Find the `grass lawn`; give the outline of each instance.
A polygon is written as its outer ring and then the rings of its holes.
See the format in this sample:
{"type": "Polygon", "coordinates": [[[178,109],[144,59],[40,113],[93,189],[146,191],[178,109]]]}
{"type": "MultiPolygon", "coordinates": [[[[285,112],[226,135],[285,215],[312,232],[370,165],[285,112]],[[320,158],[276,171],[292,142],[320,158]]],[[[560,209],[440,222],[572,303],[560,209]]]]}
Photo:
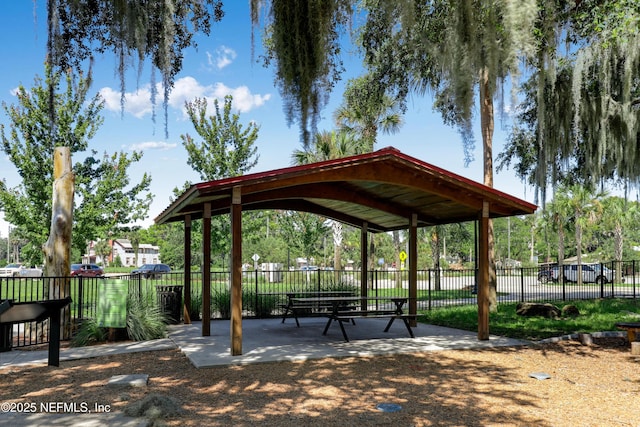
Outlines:
{"type": "MultiPolygon", "coordinates": [[[[529,340],[537,340],[575,333],[585,333],[605,331],[616,331],[615,323],[622,322],[640,322],[640,300],[626,299],[601,299],[599,300],[583,300],[551,303],[560,309],[565,305],[571,304],[576,306],[580,312],[580,316],[555,319],[539,317],[524,317],[516,314],[516,303],[502,303],[498,305],[498,312],[490,313],[489,328],[491,334],[529,340]]],[[[472,331],[478,331],[477,305],[458,307],[449,307],[420,312],[420,322],[472,331]]]]}

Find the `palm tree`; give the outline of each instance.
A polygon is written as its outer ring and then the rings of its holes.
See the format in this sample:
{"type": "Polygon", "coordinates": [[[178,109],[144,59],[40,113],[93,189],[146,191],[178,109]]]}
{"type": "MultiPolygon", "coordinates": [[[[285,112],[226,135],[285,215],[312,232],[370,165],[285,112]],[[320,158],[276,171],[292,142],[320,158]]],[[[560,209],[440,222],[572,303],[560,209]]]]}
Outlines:
{"type": "MultiPolygon", "coordinates": [[[[575,228],[576,260],[578,265],[577,284],[582,285],[582,273],[581,269],[582,261],[582,245],[583,231],[586,226],[595,222],[602,212],[602,206],[599,200],[606,194],[599,192],[593,192],[590,188],[577,184],[561,187],[556,194],[552,206],[559,234],[559,239],[564,240],[564,226],[569,221],[575,228]]],[[[564,271],[560,265],[565,252],[558,251],[560,273],[564,271]]]]}
{"type": "Polygon", "coordinates": [[[582,260],[582,240],[584,227],[595,222],[602,212],[602,206],[599,200],[606,194],[602,193],[595,193],[587,187],[580,185],[574,185],[568,188],[570,198],[569,203],[573,211],[575,228],[576,246],[577,261],[578,267],[578,285],[582,285],[582,272],[581,268],[582,260]]]}
{"type": "Polygon", "coordinates": [[[614,258],[616,262],[615,275],[615,280],[618,284],[622,282],[622,266],[624,230],[634,226],[637,222],[639,212],[637,203],[630,203],[626,200],[620,197],[608,197],[603,202],[603,209],[608,213],[603,218],[607,228],[613,228],[614,246],[614,258]]]}
{"type": "MultiPolygon", "coordinates": [[[[387,95],[370,81],[374,77],[370,74],[350,80],[347,84],[344,95],[344,103],[335,111],[334,116],[336,123],[342,130],[355,133],[361,137],[369,152],[373,151],[379,132],[390,134],[397,133],[402,125],[399,103],[387,95]]],[[[399,255],[401,248],[400,236],[398,231],[394,231],[392,235],[396,254],[396,264],[400,265],[399,255]]],[[[396,287],[402,287],[401,276],[397,275],[396,287]]]]}
{"type": "Polygon", "coordinates": [[[295,150],[292,155],[292,163],[296,165],[300,165],[329,160],[355,155],[362,154],[368,152],[367,148],[362,139],[356,138],[355,134],[351,132],[339,131],[323,131],[316,134],[308,148],[301,150],[295,150]]]}
{"type": "Polygon", "coordinates": [[[344,103],[335,111],[334,116],[336,123],[341,130],[355,133],[368,145],[368,151],[373,151],[378,132],[390,134],[398,132],[402,123],[399,104],[391,98],[385,94],[379,95],[371,92],[367,75],[358,78],[349,80],[344,95],[344,103]]]}
{"type": "Polygon", "coordinates": [[[565,231],[564,227],[569,217],[569,205],[568,198],[564,192],[558,192],[554,197],[553,201],[546,204],[546,207],[543,213],[543,221],[545,224],[545,229],[550,228],[558,233],[558,247],[557,251],[558,261],[558,280],[562,283],[564,280],[564,271],[563,262],[565,255],[565,231]]]}

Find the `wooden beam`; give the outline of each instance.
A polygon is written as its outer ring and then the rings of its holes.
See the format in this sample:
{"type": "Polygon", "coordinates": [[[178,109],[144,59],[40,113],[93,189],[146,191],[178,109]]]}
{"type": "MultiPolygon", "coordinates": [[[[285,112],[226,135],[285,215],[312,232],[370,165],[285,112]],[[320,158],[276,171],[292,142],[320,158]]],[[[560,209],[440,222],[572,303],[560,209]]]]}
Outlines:
{"type": "Polygon", "coordinates": [[[184,297],[183,295],[184,303],[183,318],[185,324],[191,324],[189,309],[191,305],[191,240],[192,224],[190,215],[186,215],[184,219],[184,297]]]}
{"type": "Polygon", "coordinates": [[[387,200],[379,198],[378,194],[370,192],[346,182],[320,182],[277,189],[277,193],[270,191],[251,194],[247,196],[243,196],[243,203],[248,205],[265,201],[289,199],[297,200],[302,199],[313,201],[313,199],[320,199],[338,201],[367,207],[396,215],[400,217],[405,217],[407,209],[400,205],[390,204],[387,200]]]}
{"type": "Polygon", "coordinates": [[[231,221],[232,251],[231,292],[231,320],[230,324],[231,346],[231,356],[242,355],[242,212],[241,187],[234,187],[232,191],[231,221]]]}
{"type": "Polygon", "coordinates": [[[204,205],[203,216],[203,255],[202,288],[202,336],[210,336],[210,330],[211,310],[210,306],[211,300],[211,207],[208,203],[204,205]]]}
{"type": "Polygon", "coordinates": [[[489,270],[490,266],[489,251],[489,203],[485,201],[479,218],[478,267],[478,289],[477,293],[478,303],[478,340],[489,340],[489,290],[490,274],[489,270]]]}
{"type": "MultiPolygon", "coordinates": [[[[343,223],[351,225],[357,228],[361,226],[363,219],[358,217],[346,214],[337,209],[330,209],[308,200],[298,199],[300,200],[279,200],[267,201],[257,204],[249,205],[243,204],[245,210],[290,210],[300,212],[307,212],[333,219],[343,223]]],[[[379,232],[390,231],[385,227],[376,223],[367,218],[368,230],[374,232],[379,232]]]]}
{"type": "MultiPolygon", "coordinates": [[[[361,249],[361,270],[360,285],[361,289],[360,291],[362,296],[366,296],[368,293],[367,271],[368,253],[368,223],[364,222],[361,227],[361,237],[360,241],[361,249]]],[[[366,311],[365,302],[364,300],[362,303],[363,307],[361,308],[366,311]]]]}
{"type": "MultiPolygon", "coordinates": [[[[418,261],[417,238],[417,216],[414,212],[411,217],[409,236],[409,310],[409,314],[416,315],[417,313],[417,265],[418,261]]],[[[417,321],[415,317],[410,320],[410,325],[413,327],[417,326],[417,321]]]]}

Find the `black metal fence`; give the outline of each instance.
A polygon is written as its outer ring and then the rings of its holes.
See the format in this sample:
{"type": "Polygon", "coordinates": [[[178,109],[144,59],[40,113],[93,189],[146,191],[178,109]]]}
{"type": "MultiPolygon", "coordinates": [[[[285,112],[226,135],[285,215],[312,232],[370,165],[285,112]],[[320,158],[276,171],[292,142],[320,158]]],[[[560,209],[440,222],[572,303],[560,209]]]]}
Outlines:
{"type": "MultiPolygon", "coordinates": [[[[549,302],[582,299],[615,298],[638,298],[640,294],[640,261],[605,263],[600,266],[621,271],[612,280],[578,284],[571,282],[548,280],[547,270],[540,268],[514,268],[497,270],[497,283],[498,303],[529,301],[549,302]]],[[[351,290],[358,295],[361,287],[359,270],[344,270],[340,271],[326,270],[243,271],[243,315],[247,317],[281,316],[287,293],[304,291],[351,290]]],[[[69,277],[72,303],[64,315],[63,339],[69,339],[84,319],[95,318],[100,284],[111,279],[123,279],[128,281],[129,295],[158,301],[158,290],[169,285],[183,285],[184,272],[171,272],[157,279],[146,279],[140,276],[112,276],[105,278],[69,277]]],[[[476,270],[460,270],[428,269],[417,272],[417,307],[419,311],[451,306],[476,304],[476,270]]],[[[0,278],[0,300],[35,301],[48,299],[50,283],[61,278],[0,278]]],[[[408,271],[386,271],[377,270],[368,272],[366,286],[368,295],[408,297],[408,271]]],[[[228,318],[230,314],[230,272],[214,270],[211,274],[211,313],[213,318],[228,318]]],[[[48,342],[48,324],[32,322],[13,326],[13,347],[21,347],[48,342]]],[[[187,308],[193,321],[200,319],[202,303],[202,272],[192,272],[191,278],[190,304],[187,308]]]]}

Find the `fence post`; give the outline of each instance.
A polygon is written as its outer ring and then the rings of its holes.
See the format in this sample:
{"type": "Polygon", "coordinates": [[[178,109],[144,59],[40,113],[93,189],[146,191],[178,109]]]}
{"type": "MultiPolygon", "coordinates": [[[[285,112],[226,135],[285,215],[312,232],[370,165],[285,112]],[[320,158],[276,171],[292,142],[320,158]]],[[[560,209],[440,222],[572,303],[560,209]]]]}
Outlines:
{"type": "Polygon", "coordinates": [[[375,270],[373,272],[373,283],[372,285],[375,292],[375,297],[379,296],[379,289],[378,272],[379,271],[375,270]]]}
{"type": "Polygon", "coordinates": [[[142,274],[137,274],[136,277],[138,289],[138,300],[141,301],[142,299],[142,274]]]}
{"type": "Polygon", "coordinates": [[[520,270],[521,288],[521,302],[523,302],[525,301],[524,294],[524,270],[521,266],[520,270]]]}
{"type": "Polygon", "coordinates": [[[636,291],[636,287],[635,272],[636,274],[635,265],[635,260],[633,260],[632,263],[632,278],[633,276],[632,283],[632,289],[633,299],[637,298],[636,297],[636,294],[635,289],[636,291]]]}
{"type": "Polygon", "coordinates": [[[80,320],[84,318],[83,313],[83,278],[84,277],[80,276],[78,282],[78,292],[77,313],[77,319],[80,320]]]}
{"type": "MultiPolygon", "coordinates": [[[[255,302],[254,306],[257,309],[259,302],[258,303],[259,298],[258,293],[258,270],[256,267],[254,275],[255,287],[255,293],[254,300],[255,298],[254,304],[255,302]]],[[[267,272],[267,276],[269,273],[270,272],[267,272]]],[[[255,315],[256,315],[255,311],[254,314],[255,315]]]]}
{"type": "Polygon", "coordinates": [[[431,299],[431,278],[432,272],[431,274],[431,269],[428,269],[427,272],[428,272],[427,289],[428,300],[427,302],[428,310],[431,310],[432,306],[431,299]]]}
{"type": "MultiPolygon", "coordinates": [[[[601,279],[600,282],[600,297],[601,299],[604,298],[604,279],[601,279]]],[[[604,277],[603,263],[600,263],[600,274],[604,277]]],[[[613,284],[613,279],[612,282],[613,284]]]]}

